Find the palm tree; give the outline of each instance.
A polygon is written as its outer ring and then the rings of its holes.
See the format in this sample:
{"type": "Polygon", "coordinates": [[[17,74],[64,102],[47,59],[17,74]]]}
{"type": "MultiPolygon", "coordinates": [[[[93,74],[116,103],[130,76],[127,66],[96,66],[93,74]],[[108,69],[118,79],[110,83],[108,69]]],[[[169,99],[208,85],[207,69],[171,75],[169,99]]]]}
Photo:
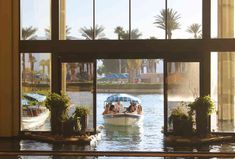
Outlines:
{"type": "MultiPolygon", "coordinates": [[[[50,79],[51,75],[51,59],[50,58],[46,60],[45,59],[45,64],[47,68],[48,74],[48,79],[50,79]]],[[[48,80],[48,82],[49,82],[49,81],[48,80]]]]}
{"type": "MultiPolygon", "coordinates": [[[[22,34],[21,32],[22,36],[22,40],[32,40],[36,39],[37,36],[35,35],[37,31],[37,28],[35,28],[32,26],[28,27],[23,27],[22,30],[22,34]]],[[[25,83],[25,71],[26,67],[25,62],[25,53],[23,53],[22,56],[22,78],[25,83]]]]}
{"type": "Polygon", "coordinates": [[[156,24],[158,28],[165,30],[166,30],[166,25],[167,27],[167,33],[168,39],[171,39],[172,37],[172,31],[177,30],[175,29],[180,29],[180,23],[177,21],[181,18],[177,11],[174,11],[173,9],[167,8],[167,14],[165,9],[163,9],[160,11],[160,15],[155,16],[155,20],[154,24],[156,24]]]}
{"type": "Polygon", "coordinates": [[[45,74],[46,60],[44,60],[44,59],[40,61],[40,66],[42,67],[43,77],[44,79],[45,74]]]}
{"type": "Polygon", "coordinates": [[[140,59],[128,59],[127,62],[129,74],[129,82],[131,83],[135,83],[136,81],[137,76],[138,72],[140,69],[142,64],[142,60],[140,59]]]}
{"type": "Polygon", "coordinates": [[[29,55],[29,61],[32,74],[34,71],[34,65],[36,61],[37,63],[36,59],[32,54],[31,52],[29,55]]]}
{"type": "Polygon", "coordinates": [[[122,29],[124,28],[120,26],[117,26],[114,31],[114,33],[118,34],[118,40],[121,40],[121,36],[126,32],[122,29]]]}
{"type": "Polygon", "coordinates": [[[81,35],[87,39],[85,40],[92,40],[93,38],[93,32],[95,36],[94,39],[103,39],[105,38],[105,34],[103,33],[104,29],[104,27],[102,26],[97,25],[96,24],[95,29],[94,31],[93,27],[88,28],[84,26],[84,27],[80,29],[80,32],[83,34],[81,35]]]}
{"type": "Polygon", "coordinates": [[[37,32],[37,28],[35,28],[32,26],[28,27],[23,27],[22,30],[22,40],[34,40],[37,36],[34,34],[37,32]]]}
{"type": "MultiPolygon", "coordinates": [[[[44,29],[45,31],[45,32],[47,39],[50,39],[51,35],[51,30],[49,27],[44,29]]],[[[67,36],[69,35],[72,28],[67,25],[66,26],[66,39],[68,39],[67,36]]]]}
{"type": "MultiPolygon", "coordinates": [[[[142,35],[141,31],[140,33],[138,29],[134,29],[132,30],[131,31],[131,36],[130,34],[131,38],[132,39],[139,39],[142,35]]],[[[127,30],[128,31],[123,31],[121,35],[120,34],[120,38],[124,40],[128,40],[129,38],[129,31],[127,30]]]]}
{"type": "Polygon", "coordinates": [[[200,37],[201,29],[201,25],[196,23],[195,23],[191,25],[190,25],[187,30],[187,32],[194,34],[194,38],[196,39],[200,37]],[[198,35],[199,33],[199,37],[198,35]]]}

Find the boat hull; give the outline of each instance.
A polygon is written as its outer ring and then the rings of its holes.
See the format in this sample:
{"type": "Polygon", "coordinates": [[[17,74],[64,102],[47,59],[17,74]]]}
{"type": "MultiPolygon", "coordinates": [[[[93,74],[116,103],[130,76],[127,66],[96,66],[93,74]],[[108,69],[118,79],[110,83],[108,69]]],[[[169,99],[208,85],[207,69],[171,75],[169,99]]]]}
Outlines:
{"type": "Polygon", "coordinates": [[[36,128],[42,126],[45,122],[48,117],[49,117],[50,113],[51,112],[47,109],[45,109],[44,112],[43,111],[40,115],[33,117],[22,117],[21,124],[21,125],[22,130],[28,130],[36,128]]]}
{"type": "Polygon", "coordinates": [[[107,114],[103,115],[105,124],[120,126],[130,126],[137,125],[140,121],[142,117],[143,116],[138,114],[124,113],[120,113],[116,114],[107,114]]]}

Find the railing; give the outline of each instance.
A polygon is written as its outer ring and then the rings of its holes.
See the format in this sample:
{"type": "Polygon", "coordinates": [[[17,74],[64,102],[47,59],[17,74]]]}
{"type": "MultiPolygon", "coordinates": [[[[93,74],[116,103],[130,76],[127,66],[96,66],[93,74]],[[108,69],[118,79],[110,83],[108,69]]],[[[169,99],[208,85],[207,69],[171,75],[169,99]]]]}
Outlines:
{"type": "Polygon", "coordinates": [[[229,158],[234,157],[235,159],[235,152],[141,152],[137,151],[133,152],[127,151],[118,152],[108,151],[0,151],[0,157],[3,156],[64,156],[68,157],[81,156],[101,157],[150,157],[199,157],[209,157],[207,158],[214,157],[218,157],[229,158]]]}

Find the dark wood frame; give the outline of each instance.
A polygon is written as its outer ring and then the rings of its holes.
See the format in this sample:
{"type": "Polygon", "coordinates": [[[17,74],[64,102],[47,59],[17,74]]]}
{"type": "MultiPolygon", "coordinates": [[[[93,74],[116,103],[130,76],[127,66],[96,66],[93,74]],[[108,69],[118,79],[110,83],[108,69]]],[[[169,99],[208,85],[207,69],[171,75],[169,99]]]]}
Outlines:
{"type": "MultiPolygon", "coordinates": [[[[21,40],[19,42],[20,46],[19,53],[35,52],[46,53],[50,52],[52,56],[52,70],[59,70],[59,65],[58,61],[60,56],[68,56],[75,55],[81,60],[91,59],[94,60],[102,58],[108,59],[121,58],[130,58],[128,59],[141,58],[159,58],[168,61],[181,62],[182,60],[190,62],[193,61],[200,61],[200,95],[205,95],[210,94],[210,53],[213,51],[235,51],[235,39],[211,39],[210,15],[211,7],[210,9],[211,0],[202,0],[202,23],[203,35],[202,39],[167,39],[167,32],[165,32],[165,40],[95,40],[94,37],[95,33],[93,33],[93,40],[75,40],[71,41],[67,40],[59,40],[59,0],[51,0],[51,22],[52,34],[51,40],[29,40],[25,41],[21,40]]],[[[58,71],[52,71],[52,91],[57,92],[59,87],[58,76],[58,71]]],[[[129,30],[131,30],[131,0],[129,0],[129,30]]],[[[93,0],[93,27],[95,27],[95,0],[93,0]]],[[[165,0],[165,6],[167,9],[167,0],[165,0]]],[[[164,83],[164,90],[168,87],[164,83]]],[[[168,94],[164,93],[165,97],[168,94]]]]}

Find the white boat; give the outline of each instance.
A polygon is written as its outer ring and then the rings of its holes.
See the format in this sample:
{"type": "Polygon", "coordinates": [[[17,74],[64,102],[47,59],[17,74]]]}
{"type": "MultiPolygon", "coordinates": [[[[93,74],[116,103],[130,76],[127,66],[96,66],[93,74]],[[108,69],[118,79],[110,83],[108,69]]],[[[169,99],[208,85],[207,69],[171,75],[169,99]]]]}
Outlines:
{"type": "Polygon", "coordinates": [[[21,130],[32,130],[41,126],[44,125],[47,119],[50,115],[50,111],[45,107],[40,105],[41,102],[45,101],[46,97],[46,96],[38,94],[32,93],[27,93],[29,94],[25,94],[24,97],[26,99],[22,99],[21,103],[22,107],[21,126],[21,130]],[[31,103],[32,102],[36,103],[36,104],[32,106],[31,103]]]}
{"type": "Polygon", "coordinates": [[[142,115],[138,114],[126,113],[118,113],[116,114],[107,114],[103,115],[105,123],[106,124],[110,125],[125,126],[129,126],[138,125],[140,122],[141,117],[142,119],[142,115]]]}
{"type": "Polygon", "coordinates": [[[49,117],[50,113],[51,112],[47,109],[43,110],[42,111],[40,114],[33,116],[23,116],[21,119],[21,129],[24,130],[31,130],[39,127],[43,125],[48,117],[49,117]]]}
{"type": "MultiPolygon", "coordinates": [[[[138,125],[142,119],[143,113],[137,114],[139,113],[135,112],[131,113],[127,111],[127,107],[124,107],[126,108],[118,113],[111,113],[103,114],[103,116],[105,124],[111,125],[122,126],[131,126],[138,125]]],[[[104,101],[105,105],[108,103],[113,104],[119,101],[125,103],[130,103],[130,102],[134,103],[138,105],[140,105],[141,102],[139,98],[126,94],[117,94],[110,96],[104,101]]]]}

